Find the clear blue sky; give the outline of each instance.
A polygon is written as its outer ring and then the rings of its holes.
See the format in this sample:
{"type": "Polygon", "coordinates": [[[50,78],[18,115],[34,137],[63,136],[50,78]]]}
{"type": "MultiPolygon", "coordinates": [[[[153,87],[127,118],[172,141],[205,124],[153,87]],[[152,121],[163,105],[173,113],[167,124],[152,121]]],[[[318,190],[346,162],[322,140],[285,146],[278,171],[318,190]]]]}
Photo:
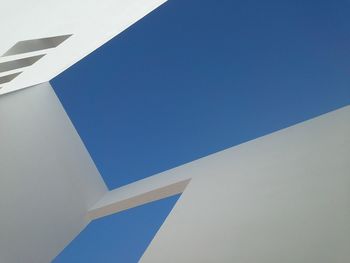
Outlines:
{"type": "MultiPolygon", "coordinates": [[[[53,80],[52,84],[110,189],[154,174],[311,118],[346,105],[350,105],[350,1],[299,0],[246,0],[242,1],[171,0],[53,80]]],[[[53,262],[113,262],[132,263],[138,260],[176,201],[178,197],[174,197],[127,211],[94,222],[53,262]]]]}

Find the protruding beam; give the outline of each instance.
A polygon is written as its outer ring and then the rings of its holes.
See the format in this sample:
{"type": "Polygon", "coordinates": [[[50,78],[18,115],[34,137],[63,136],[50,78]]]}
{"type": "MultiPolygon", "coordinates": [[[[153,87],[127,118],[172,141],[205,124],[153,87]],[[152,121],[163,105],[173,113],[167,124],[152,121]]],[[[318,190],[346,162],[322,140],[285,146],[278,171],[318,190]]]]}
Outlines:
{"type": "Polygon", "coordinates": [[[108,192],[88,211],[88,216],[91,220],[106,216],[144,204],[182,193],[185,189],[191,179],[189,176],[176,174],[177,173],[164,174],[162,173],[127,185],[108,192]]]}

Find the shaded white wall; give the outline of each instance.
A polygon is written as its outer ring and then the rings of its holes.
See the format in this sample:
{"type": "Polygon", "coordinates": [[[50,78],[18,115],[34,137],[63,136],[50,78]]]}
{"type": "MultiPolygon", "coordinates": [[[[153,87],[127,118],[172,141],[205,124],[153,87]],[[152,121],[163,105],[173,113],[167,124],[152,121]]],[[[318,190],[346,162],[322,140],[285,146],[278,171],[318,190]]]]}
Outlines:
{"type": "Polygon", "coordinates": [[[164,224],[159,231],[140,261],[144,263],[211,263],[215,262],[240,263],[336,263],[350,263],[350,106],[342,109],[258,139],[190,163],[162,174],[162,176],[172,176],[176,174],[192,179],[164,224]]]}
{"type": "Polygon", "coordinates": [[[87,151],[48,82],[31,88],[0,96],[0,262],[9,263],[46,263],[51,261],[89,222],[86,215],[87,211],[100,197],[106,193],[107,189],[87,151]]]}
{"type": "Polygon", "coordinates": [[[93,219],[117,212],[184,191],[177,204],[141,259],[141,263],[216,262],[300,263],[323,262],[349,263],[350,257],[350,106],[320,117],[226,150],[109,192],[78,135],[49,84],[45,83],[20,91],[0,96],[0,263],[48,263],[93,219]]]}

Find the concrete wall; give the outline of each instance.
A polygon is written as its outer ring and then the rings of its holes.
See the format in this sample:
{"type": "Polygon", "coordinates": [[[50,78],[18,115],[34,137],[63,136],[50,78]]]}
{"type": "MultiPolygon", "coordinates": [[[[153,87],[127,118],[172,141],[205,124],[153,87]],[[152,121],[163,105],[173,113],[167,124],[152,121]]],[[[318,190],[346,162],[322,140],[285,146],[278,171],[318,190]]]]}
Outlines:
{"type": "Polygon", "coordinates": [[[87,151],[48,82],[31,88],[0,96],[0,262],[9,263],[45,263],[49,262],[88,224],[87,211],[100,197],[106,193],[107,189],[87,151]]]}
{"type": "Polygon", "coordinates": [[[350,261],[350,106],[272,134],[209,156],[171,170],[109,192],[83,144],[48,82],[24,90],[0,96],[0,263],[49,263],[93,218],[97,218],[184,191],[179,201],[141,259],[142,263],[214,262],[301,263],[346,263],[350,261]]]}
{"type": "Polygon", "coordinates": [[[145,263],[211,263],[215,262],[264,263],[331,263],[350,263],[350,106],[342,109],[258,139],[204,158],[164,173],[179,174],[192,179],[168,218],[139,262],[145,263]]]}

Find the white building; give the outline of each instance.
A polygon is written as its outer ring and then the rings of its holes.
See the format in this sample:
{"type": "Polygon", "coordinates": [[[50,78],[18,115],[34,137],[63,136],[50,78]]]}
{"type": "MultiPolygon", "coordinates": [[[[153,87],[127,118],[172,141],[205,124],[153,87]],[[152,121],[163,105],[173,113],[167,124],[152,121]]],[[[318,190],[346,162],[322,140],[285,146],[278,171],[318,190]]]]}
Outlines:
{"type": "Polygon", "coordinates": [[[144,263],[185,262],[299,262],[330,262],[347,263],[350,259],[350,106],[272,134],[212,155],[171,170],[114,190],[109,191],[49,83],[50,80],[157,7],[165,1],[152,0],[30,1],[13,0],[2,3],[0,54],[0,205],[0,263],[46,263],[54,259],[92,220],[146,203],[176,194],[183,193],[172,212],[141,259],[144,263]]]}

